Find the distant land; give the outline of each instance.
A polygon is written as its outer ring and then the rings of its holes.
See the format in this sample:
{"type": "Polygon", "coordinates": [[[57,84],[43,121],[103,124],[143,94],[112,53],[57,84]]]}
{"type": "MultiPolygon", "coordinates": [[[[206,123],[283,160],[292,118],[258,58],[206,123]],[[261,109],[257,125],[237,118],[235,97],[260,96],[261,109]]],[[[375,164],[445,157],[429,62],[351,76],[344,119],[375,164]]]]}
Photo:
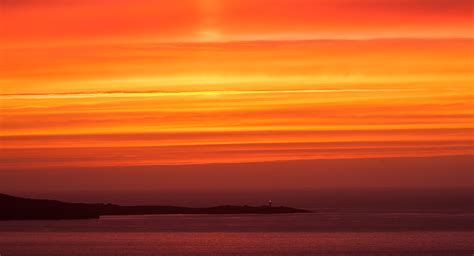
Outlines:
{"type": "Polygon", "coordinates": [[[234,206],[230,205],[202,208],[195,208],[171,206],[123,206],[112,204],[107,204],[99,203],[95,204],[79,203],[70,203],[53,200],[21,198],[4,194],[0,194],[0,220],[53,220],[76,219],[88,219],[99,218],[104,215],[136,215],[159,214],[273,214],[296,213],[307,213],[311,211],[282,206],[278,207],[260,206],[234,206]]]}

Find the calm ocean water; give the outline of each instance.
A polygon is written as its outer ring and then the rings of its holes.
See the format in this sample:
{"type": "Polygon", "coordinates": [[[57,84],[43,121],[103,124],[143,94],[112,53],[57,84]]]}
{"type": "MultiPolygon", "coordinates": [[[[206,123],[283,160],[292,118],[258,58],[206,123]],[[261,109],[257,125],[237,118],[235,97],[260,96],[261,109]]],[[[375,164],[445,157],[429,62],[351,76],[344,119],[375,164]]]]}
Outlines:
{"type": "MultiPolygon", "coordinates": [[[[263,215],[187,215],[109,216],[94,220],[41,221],[16,221],[0,222],[0,255],[4,256],[109,255],[266,255],[441,255],[474,255],[474,215],[471,191],[451,192],[434,191],[423,193],[386,191],[382,193],[352,191],[345,193],[328,193],[301,192],[274,194],[287,205],[312,209],[315,213],[305,214],[263,215]]],[[[269,194],[242,194],[236,195],[208,194],[181,195],[174,193],[174,197],[152,194],[120,194],[101,194],[103,201],[123,203],[134,202],[141,198],[141,203],[163,203],[191,205],[181,200],[191,200],[195,205],[219,204],[222,197],[230,203],[253,203],[248,200],[264,200],[269,194]]],[[[56,199],[92,201],[86,194],[62,194],[56,199]]]]}

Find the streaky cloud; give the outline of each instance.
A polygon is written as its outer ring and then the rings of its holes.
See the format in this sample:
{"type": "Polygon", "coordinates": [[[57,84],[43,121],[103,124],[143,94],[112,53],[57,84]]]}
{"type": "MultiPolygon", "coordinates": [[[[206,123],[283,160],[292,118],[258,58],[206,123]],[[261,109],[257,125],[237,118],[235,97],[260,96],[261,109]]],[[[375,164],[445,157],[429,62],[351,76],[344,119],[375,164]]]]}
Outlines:
{"type": "Polygon", "coordinates": [[[385,89],[312,89],[304,90],[306,89],[298,90],[237,90],[215,91],[177,91],[173,92],[155,91],[120,91],[102,92],[84,93],[80,92],[62,93],[34,94],[0,94],[0,99],[8,100],[9,99],[57,99],[80,98],[111,98],[134,97],[155,97],[190,96],[211,96],[228,95],[273,94],[287,94],[310,93],[345,93],[349,92],[353,93],[362,92],[389,92],[412,91],[418,91],[422,89],[392,89],[389,88],[385,89]]]}

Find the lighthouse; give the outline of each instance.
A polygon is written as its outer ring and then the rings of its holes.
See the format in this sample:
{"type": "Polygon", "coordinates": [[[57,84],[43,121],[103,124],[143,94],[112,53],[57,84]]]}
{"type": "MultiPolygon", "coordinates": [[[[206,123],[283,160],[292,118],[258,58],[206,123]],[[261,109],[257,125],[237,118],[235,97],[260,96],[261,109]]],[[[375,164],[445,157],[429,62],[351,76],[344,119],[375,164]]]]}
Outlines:
{"type": "Polygon", "coordinates": [[[272,207],[272,200],[269,200],[268,203],[268,207],[272,207]]]}

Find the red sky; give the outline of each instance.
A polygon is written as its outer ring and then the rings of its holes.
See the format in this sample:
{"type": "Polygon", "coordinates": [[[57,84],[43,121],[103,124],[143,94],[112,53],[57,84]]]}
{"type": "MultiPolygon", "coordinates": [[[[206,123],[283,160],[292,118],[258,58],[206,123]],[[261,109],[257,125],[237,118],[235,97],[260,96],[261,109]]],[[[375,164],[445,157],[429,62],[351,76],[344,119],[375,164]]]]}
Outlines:
{"type": "MultiPolygon", "coordinates": [[[[424,0],[259,0],[185,0],[177,1],[87,0],[73,3],[65,0],[0,0],[2,14],[0,18],[0,151],[0,172],[20,183],[23,177],[27,186],[33,181],[23,173],[37,172],[44,175],[59,170],[109,170],[145,166],[158,172],[152,182],[163,185],[158,174],[168,168],[192,165],[196,169],[181,178],[191,180],[205,173],[225,170],[219,164],[247,166],[252,172],[230,168],[234,174],[241,173],[247,179],[262,181],[271,168],[260,163],[278,163],[282,161],[310,161],[316,164],[299,166],[308,176],[308,182],[295,178],[308,186],[323,175],[315,169],[318,161],[337,161],[346,164],[349,171],[360,172],[355,160],[399,158],[397,166],[410,167],[414,158],[423,160],[440,157],[454,166],[460,159],[452,156],[473,154],[473,98],[472,1],[424,0]]],[[[423,184],[421,176],[402,171],[397,185],[440,186],[439,180],[423,184]]],[[[456,178],[469,175],[469,168],[463,165],[458,171],[443,170],[453,178],[445,186],[454,186],[456,178]]],[[[332,180],[342,177],[339,186],[351,186],[352,177],[328,172],[323,176],[332,180]]],[[[361,184],[374,187],[378,178],[365,175],[361,184]]],[[[216,183],[209,173],[202,183],[212,188],[216,183]]],[[[366,172],[381,171],[379,166],[368,164],[366,172]]],[[[238,181],[243,188],[251,185],[238,181]]],[[[104,188],[116,189],[112,183],[104,188]]]]}

